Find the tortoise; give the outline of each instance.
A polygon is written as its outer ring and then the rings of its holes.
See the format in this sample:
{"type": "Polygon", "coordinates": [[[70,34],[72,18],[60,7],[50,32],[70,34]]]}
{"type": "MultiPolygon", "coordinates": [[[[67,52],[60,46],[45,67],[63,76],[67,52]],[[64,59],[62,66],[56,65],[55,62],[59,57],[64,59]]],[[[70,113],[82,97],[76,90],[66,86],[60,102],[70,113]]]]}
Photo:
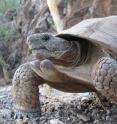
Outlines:
{"type": "Polygon", "coordinates": [[[109,100],[117,105],[117,27],[116,29],[117,23],[117,16],[109,16],[109,17],[89,19],[85,20],[74,26],[69,29],[65,30],[60,33],[55,35],[48,33],[38,33],[30,35],[27,39],[27,43],[29,47],[29,51],[30,49],[35,57],[35,60],[21,65],[16,71],[14,75],[13,82],[13,95],[15,102],[15,108],[16,116],[23,116],[27,115],[33,118],[37,117],[40,113],[40,104],[39,99],[38,86],[44,83],[46,83],[52,87],[59,90],[67,92],[77,93],[84,92],[95,92],[100,93],[104,96],[109,100]]]}

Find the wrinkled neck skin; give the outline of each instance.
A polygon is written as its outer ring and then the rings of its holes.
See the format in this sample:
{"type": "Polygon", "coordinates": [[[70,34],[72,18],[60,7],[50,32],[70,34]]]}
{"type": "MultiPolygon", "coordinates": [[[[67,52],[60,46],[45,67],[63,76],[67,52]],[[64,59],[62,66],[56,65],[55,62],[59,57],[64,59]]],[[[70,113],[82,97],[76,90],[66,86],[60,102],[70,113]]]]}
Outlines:
{"type": "Polygon", "coordinates": [[[69,67],[75,67],[80,65],[84,63],[85,63],[86,59],[87,59],[87,55],[89,47],[89,45],[87,44],[82,44],[77,41],[69,41],[72,42],[72,45],[70,49],[64,52],[65,53],[58,57],[57,56],[53,59],[49,59],[55,64],[64,66],[69,67]]]}
{"type": "Polygon", "coordinates": [[[95,91],[95,88],[93,86],[92,77],[91,79],[92,71],[96,63],[100,58],[106,56],[104,57],[109,56],[109,54],[104,52],[100,48],[96,47],[90,46],[88,51],[86,61],[84,63],[77,66],[71,66],[73,67],[68,66],[70,67],[60,66],[56,65],[56,66],[58,69],[59,70],[64,73],[68,75],[70,77],[72,78],[70,79],[76,80],[76,81],[79,85],[82,84],[84,86],[89,86],[90,88],[90,90],[95,91]]]}

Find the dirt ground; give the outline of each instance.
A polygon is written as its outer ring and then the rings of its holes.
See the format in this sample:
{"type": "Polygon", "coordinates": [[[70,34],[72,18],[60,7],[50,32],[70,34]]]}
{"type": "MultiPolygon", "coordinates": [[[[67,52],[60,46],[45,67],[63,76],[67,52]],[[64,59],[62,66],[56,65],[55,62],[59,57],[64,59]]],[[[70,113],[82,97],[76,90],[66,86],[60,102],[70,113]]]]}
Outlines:
{"type": "MultiPolygon", "coordinates": [[[[40,93],[41,107],[42,114],[40,118],[40,124],[117,124],[117,105],[115,105],[106,101],[106,100],[103,101],[104,107],[104,108],[100,106],[101,105],[97,102],[95,97],[94,96],[94,95],[88,93],[82,94],[66,94],[58,91],[57,96],[47,96],[46,94],[40,93]]],[[[12,87],[10,86],[3,88],[0,89],[0,124],[16,124],[16,121],[14,121],[13,102],[12,95],[11,93],[12,87]]],[[[43,90],[40,91],[43,92],[43,90]]]]}

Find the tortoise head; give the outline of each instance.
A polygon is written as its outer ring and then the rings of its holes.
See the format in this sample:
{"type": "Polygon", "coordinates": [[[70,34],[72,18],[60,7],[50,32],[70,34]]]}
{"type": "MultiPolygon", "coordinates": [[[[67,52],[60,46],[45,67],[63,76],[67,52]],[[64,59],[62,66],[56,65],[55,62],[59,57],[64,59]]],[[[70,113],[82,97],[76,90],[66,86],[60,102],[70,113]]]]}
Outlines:
{"type": "MultiPolygon", "coordinates": [[[[82,51],[85,51],[81,49],[83,48],[84,50],[83,44],[80,43],[80,40],[79,42],[74,39],[70,41],[71,40],[65,40],[65,39],[54,36],[48,33],[41,33],[39,34],[33,34],[27,38],[27,43],[29,47],[29,50],[33,52],[31,53],[36,56],[36,58],[40,59],[41,60],[48,59],[52,61],[53,63],[66,66],[77,65],[84,61],[86,57],[87,56],[82,55],[82,51]]],[[[86,49],[85,50],[86,52],[86,49]]]]}

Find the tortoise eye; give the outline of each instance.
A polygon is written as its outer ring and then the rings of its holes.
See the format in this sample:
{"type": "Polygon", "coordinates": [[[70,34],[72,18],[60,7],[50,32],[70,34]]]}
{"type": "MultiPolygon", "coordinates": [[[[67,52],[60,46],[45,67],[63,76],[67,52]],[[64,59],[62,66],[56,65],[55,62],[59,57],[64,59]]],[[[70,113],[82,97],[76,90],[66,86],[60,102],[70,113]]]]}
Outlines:
{"type": "Polygon", "coordinates": [[[45,34],[44,36],[43,34],[42,40],[46,41],[49,40],[50,36],[49,38],[49,35],[45,34]]]}

